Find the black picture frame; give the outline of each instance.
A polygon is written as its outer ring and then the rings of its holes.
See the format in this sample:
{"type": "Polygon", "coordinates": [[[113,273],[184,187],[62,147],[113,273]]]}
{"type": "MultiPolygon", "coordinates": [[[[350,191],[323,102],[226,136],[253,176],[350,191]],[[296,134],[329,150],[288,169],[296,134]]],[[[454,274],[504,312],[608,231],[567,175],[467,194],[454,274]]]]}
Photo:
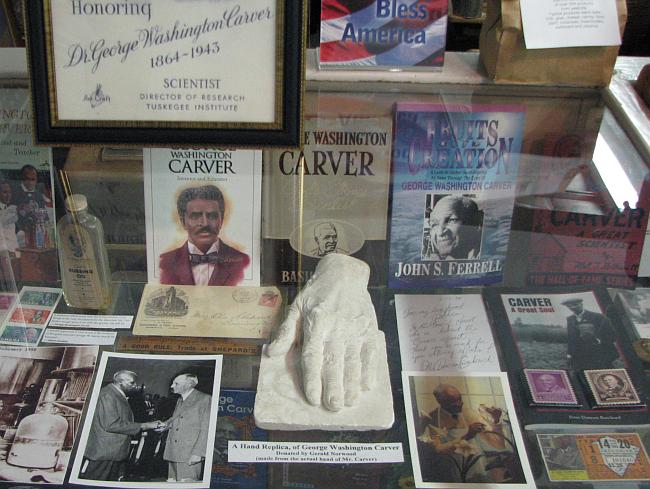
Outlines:
{"type": "Polygon", "coordinates": [[[54,146],[85,145],[191,147],[217,146],[227,148],[298,147],[302,146],[302,113],[303,109],[306,17],[306,3],[299,0],[277,0],[276,39],[278,43],[276,62],[276,97],[281,97],[281,104],[275,108],[276,117],[272,128],[255,126],[271,126],[266,124],[227,122],[202,123],[200,127],[187,127],[193,123],[169,121],[160,122],[96,121],[56,121],[56,89],[54,79],[51,28],[46,17],[49,13],[49,2],[57,0],[26,0],[26,20],[28,60],[34,116],[34,138],[36,144],[54,146]]]}

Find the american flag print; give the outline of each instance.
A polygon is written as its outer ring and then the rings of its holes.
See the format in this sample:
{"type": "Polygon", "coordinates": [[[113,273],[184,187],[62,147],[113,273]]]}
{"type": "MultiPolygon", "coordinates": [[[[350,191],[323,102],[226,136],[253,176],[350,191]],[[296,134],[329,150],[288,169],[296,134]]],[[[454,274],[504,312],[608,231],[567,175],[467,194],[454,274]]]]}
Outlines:
{"type": "Polygon", "coordinates": [[[335,66],[351,66],[378,67],[401,66],[438,67],[443,65],[446,36],[448,0],[321,0],[320,67],[335,66]]]}

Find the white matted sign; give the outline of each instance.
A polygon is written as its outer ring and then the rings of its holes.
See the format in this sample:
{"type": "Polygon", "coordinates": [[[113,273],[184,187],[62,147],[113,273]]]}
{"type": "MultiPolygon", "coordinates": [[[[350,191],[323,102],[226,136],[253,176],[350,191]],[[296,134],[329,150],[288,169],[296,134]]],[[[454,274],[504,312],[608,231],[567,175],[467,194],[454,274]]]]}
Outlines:
{"type": "Polygon", "coordinates": [[[300,127],[303,9],[298,0],[258,0],[251,2],[236,0],[132,0],[76,0],[70,1],[38,0],[30,4],[28,24],[30,32],[30,55],[34,79],[39,81],[34,87],[34,99],[39,121],[37,136],[41,141],[65,142],[100,141],[116,144],[166,142],[187,145],[209,140],[214,143],[258,145],[298,145],[300,138],[300,127]]]}
{"type": "Polygon", "coordinates": [[[621,41],[615,0],[520,0],[522,20],[526,49],[533,49],[571,47],[620,45],[621,41]]]}

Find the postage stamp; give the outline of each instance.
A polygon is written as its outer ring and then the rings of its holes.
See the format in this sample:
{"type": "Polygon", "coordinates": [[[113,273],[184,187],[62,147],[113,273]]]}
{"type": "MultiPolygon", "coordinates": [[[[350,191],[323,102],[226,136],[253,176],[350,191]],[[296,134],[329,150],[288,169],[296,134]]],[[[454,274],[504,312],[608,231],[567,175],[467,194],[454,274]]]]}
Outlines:
{"type": "Polygon", "coordinates": [[[21,297],[21,303],[24,305],[33,305],[38,306],[53,307],[58,301],[60,296],[60,292],[50,292],[38,290],[28,290],[24,291],[21,297]]]}
{"type": "Polygon", "coordinates": [[[641,404],[640,399],[626,369],[621,368],[617,369],[607,369],[585,370],[584,374],[592,394],[597,407],[603,407],[623,405],[632,405],[641,404]]]}
{"type": "Polygon", "coordinates": [[[563,370],[543,369],[524,369],[525,376],[532,399],[534,404],[557,405],[579,405],[567,372],[563,370]]]}
{"type": "Polygon", "coordinates": [[[44,325],[48,319],[51,311],[44,309],[23,308],[18,307],[14,311],[10,318],[10,322],[22,324],[29,324],[44,325]]]}

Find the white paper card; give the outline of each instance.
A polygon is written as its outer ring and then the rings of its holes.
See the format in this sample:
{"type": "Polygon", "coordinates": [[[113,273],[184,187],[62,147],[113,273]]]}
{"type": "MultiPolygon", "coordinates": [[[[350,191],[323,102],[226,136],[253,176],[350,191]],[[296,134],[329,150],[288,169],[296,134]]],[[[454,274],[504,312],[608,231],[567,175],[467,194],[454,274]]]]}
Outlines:
{"type": "Polygon", "coordinates": [[[404,461],[402,443],[318,443],[282,442],[233,441],[228,441],[228,463],[343,463],[347,464],[370,463],[400,463],[404,461]]]}
{"type": "Polygon", "coordinates": [[[54,313],[49,325],[51,327],[74,328],[114,329],[130,329],[133,319],[133,315],[94,315],[72,314],[66,314],[54,313]]]}
{"type": "Polygon", "coordinates": [[[117,332],[111,331],[86,331],[63,329],[57,329],[47,328],[41,341],[48,343],[80,345],[113,345],[117,336],[117,332]]]}
{"type": "Polygon", "coordinates": [[[500,370],[494,342],[480,294],[465,295],[396,295],[395,300],[402,366],[402,370],[425,371],[463,371],[500,370]]]}
{"type": "Polygon", "coordinates": [[[621,41],[615,0],[520,0],[522,20],[526,49],[533,49],[590,46],[605,46],[620,45],[621,41]]]}

